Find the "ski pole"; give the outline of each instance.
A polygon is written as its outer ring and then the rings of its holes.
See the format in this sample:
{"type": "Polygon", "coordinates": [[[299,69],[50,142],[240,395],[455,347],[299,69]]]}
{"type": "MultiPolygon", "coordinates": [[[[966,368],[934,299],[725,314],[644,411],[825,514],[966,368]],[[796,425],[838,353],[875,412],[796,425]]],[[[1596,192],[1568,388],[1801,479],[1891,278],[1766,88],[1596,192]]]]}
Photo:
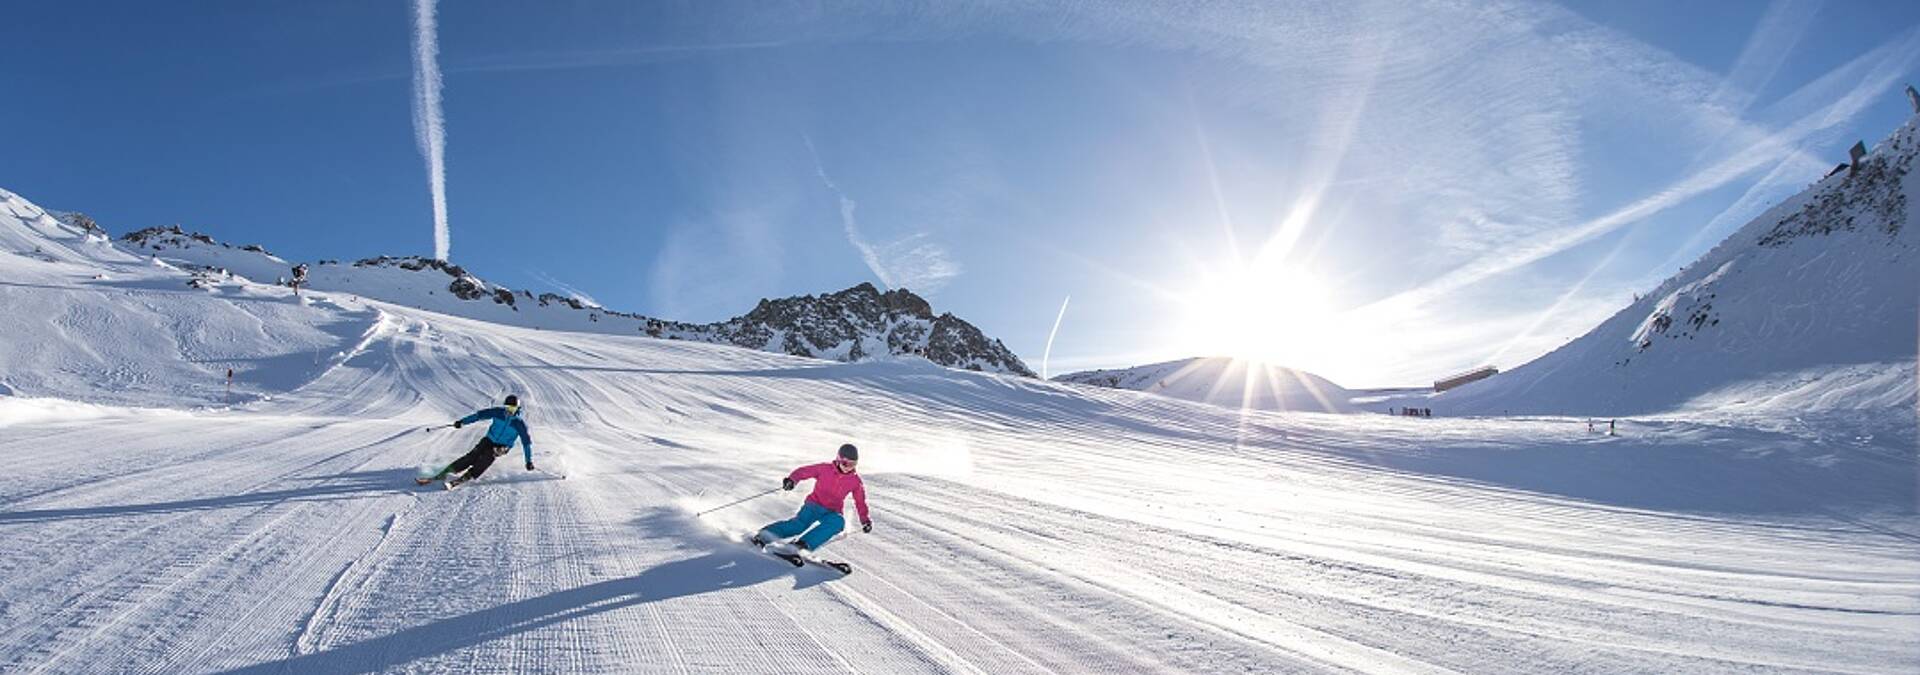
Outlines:
{"type": "Polygon", "coordinates": [[[439,429],[448,428],[452,428],[455,426],[452,424],[446,424],[440,425],[426,427],[424,430],[430,432],[439,429]]]}
{"type": "Polygon", "coordinates": [[[727,508],[761,497],[781,491],[781,488],[775,488],[756,494],[719,506],[696,513],[693,517],[698,517],[715,511],[727,508]]]}

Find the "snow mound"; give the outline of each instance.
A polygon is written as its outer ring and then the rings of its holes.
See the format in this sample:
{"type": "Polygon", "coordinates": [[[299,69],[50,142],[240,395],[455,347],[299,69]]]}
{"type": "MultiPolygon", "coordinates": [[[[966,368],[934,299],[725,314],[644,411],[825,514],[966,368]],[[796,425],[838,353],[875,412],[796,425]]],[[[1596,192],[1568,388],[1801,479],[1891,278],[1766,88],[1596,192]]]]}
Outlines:
{"type": "Polygon", "coordinates": [[[0,395],[0,428],[30,424],[54,422],[77,422],[116,418],[170,419],[181,420],[191,418],[188,412],[162,408],[132,408],[98,405],[56,398],[24,398],[0,395]]]}
{"type": "Polygon", "coordinates": [[[1184,359],[1123,369],[1085,371],[1055,377],[1053,381],[1141,391],[1179,399],[1252,410],[1330,412],[1350,412],[1353,393],[1317,375],[1304,371],[1225,357],[1184,359]]]}
{"type": "Polygon", "coordinates": [[[1587,334],[1538,359],[1491,378],[1418,400],[1442,414],[1534,414],[1629,415],[1735,403],[1750,411],[1760,406],[1874,409],[1909,415],[1916,402],[1911,374],[1920,337],[1920,224],[1910,206],[1919,190],[1911,174],[1920,143],[1915,121],[1908,121],[1849,172],[1832,174],[1759,216],[1695,262],[1587,334]]]}
{"type": "Polygon", "coordinates": [[[55,397],[100,404],[134,406],[198,406],[239,404],[295,389],[334,366],[379,324],[379,311],[365,307],[348,308],[330,301],[294,303],[290,289],[254,284],[221,268],[140,257],[119,249],[101,233],[66,224],[16,194],[0,191],[0,304],[13,316],[33,319],[12,321],[0,346],[0,368],[10,394],[27,397],[55,397]]]}

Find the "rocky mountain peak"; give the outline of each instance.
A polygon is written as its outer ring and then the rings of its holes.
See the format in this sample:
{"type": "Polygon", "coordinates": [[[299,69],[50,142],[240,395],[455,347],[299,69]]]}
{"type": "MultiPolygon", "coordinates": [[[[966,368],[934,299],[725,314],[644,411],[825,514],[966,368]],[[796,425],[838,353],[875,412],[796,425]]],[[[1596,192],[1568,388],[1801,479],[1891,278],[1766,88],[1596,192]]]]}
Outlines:
{"type": "Polygon", "coordinates": [[[653,333],[695,339],[711,336],[717,341],[811,357],[854,361],[881,355],[916,355],[949,367],[1032,376],[1033,372],[999,341],[988,339],[978,328],[950,314],[935,315],[929,302],[905,288],[880,292],[872,283],[863,283],[834,293],[761,300],[752,311],[733,320],[710,325],[662,324],[653,333]]]}

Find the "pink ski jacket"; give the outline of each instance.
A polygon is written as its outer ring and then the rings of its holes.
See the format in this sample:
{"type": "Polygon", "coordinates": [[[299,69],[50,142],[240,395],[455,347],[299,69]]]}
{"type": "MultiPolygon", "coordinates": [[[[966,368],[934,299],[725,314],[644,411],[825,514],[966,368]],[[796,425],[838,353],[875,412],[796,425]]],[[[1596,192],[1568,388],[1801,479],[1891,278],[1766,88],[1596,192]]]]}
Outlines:
{"type": "Polygon", "coordinates": [[[862,480],[857,473],[841,473],[831,462],[798,467],[787,477],[797,482],[810,478],[815,480],[815,486],[806,500],[837,513],[842,513],[845,499],[849,493],[853,496],[858,514],[862,523],[870,521],[862,480]]]}

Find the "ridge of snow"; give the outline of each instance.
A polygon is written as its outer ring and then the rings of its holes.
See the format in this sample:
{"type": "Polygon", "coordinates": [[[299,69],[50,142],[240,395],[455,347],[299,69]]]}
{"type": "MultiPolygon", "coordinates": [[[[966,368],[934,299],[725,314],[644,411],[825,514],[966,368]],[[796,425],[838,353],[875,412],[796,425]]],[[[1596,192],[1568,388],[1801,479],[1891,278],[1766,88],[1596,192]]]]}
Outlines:
{"type": "MultiPolygon", "coordinates": [[[[1920,216],[1910,206],[1920,195],[1912,170],[1920,145],[1920,118],[1913,118],[1880,143],[1852,170],[1829,175],[1756,217],[1698,259],[1584,335],[1532,361],[1492,377],[1441,393],[1387,401],[1434,407],[1436,414],[1546,414],[1617,415],[1661,413],[1739,395],[1731,392],[1799,388],[1809,372],[1852,372],[1878,364],[1913,364],[1920,339],[1920,216]]],[[[1851,407],[1909,414],[1916,403],[1911,386],[1896,378],[1866,378],[1818,399],[1826,409],[1851,407]]],[[[1784,407],[1801,398],[1763,397],[1784,407]]]]}

